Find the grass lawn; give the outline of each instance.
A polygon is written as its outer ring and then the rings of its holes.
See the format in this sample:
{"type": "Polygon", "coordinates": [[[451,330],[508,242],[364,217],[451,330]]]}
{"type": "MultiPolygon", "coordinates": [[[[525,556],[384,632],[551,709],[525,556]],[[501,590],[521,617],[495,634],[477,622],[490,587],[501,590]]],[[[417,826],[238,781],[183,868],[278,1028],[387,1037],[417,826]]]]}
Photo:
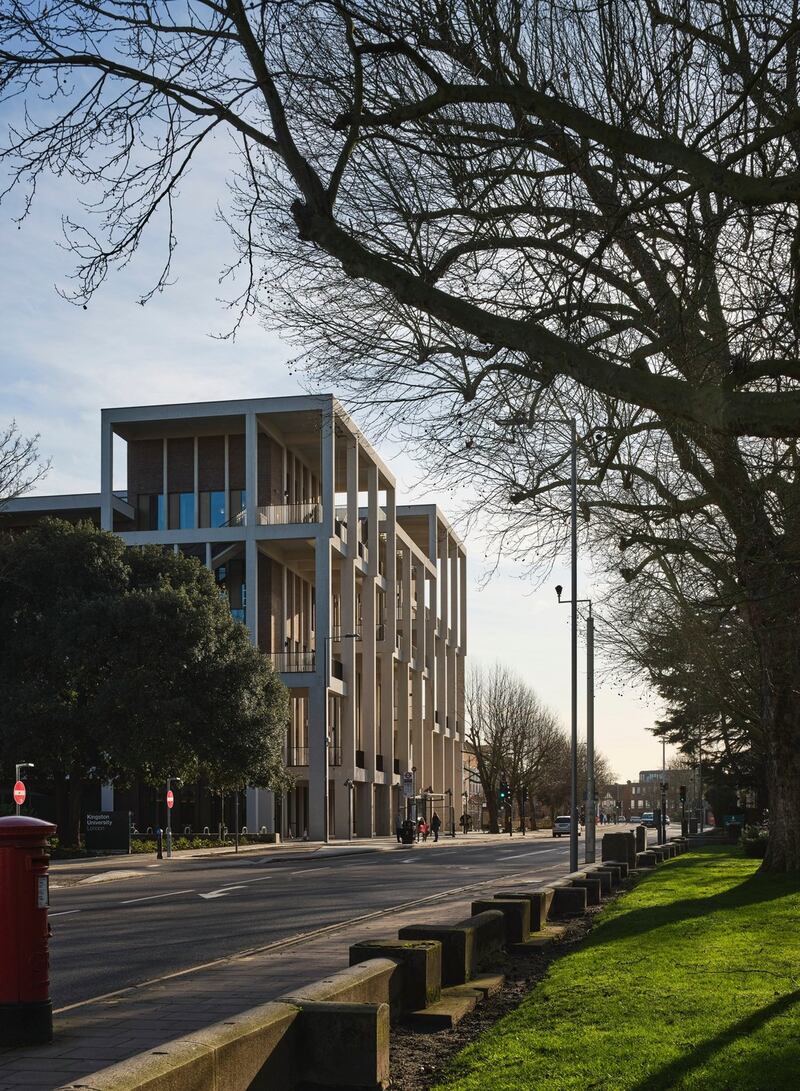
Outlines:
{"type": "Polygon", "coordinates": [[[565,1091],[595,1088],[620,1091],[661,1091],[673,1087],[710,1091],[770,1091],[800,1088],[800,876],[757,875],[758,861],[743,858],[738,849],[714,845],[663,864],[602,913],[585,943],[556,962],[523,1004],[455,1058],[447,1069],[439,1091],[565,1091]]]}

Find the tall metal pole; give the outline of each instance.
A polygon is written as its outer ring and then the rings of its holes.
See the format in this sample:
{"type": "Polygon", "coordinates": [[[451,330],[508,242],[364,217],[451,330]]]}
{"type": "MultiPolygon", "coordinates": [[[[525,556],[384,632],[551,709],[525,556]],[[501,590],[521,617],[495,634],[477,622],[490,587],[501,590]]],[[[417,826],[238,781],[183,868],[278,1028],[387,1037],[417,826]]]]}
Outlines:
{"type": "Polygon", "coordinates": [[[699,739],[698,762],[698,792],[699,814],[699,833],[702,835],[704,831],[704,815],[703,794],[702,771],[702,733],[699,733],[699,739]]]}
{"type": "Polygon", "coordinates": [[[571,821],[570,826],[570,872],[578,871],[578,630],[577,543],[577,426],[574,416],[571,420],[571,603],[572,607],[571,624],[571,783],[570,806],[571,821]]]}
{"type": "Polygon", "coordinates": [[[596,855],[594,747],[594,619],[592,615],[590,602],[587,624],[587,731],[586,735],[587,757],[586,825],[585,844],[585,863],[595,863],[596,855]]]}

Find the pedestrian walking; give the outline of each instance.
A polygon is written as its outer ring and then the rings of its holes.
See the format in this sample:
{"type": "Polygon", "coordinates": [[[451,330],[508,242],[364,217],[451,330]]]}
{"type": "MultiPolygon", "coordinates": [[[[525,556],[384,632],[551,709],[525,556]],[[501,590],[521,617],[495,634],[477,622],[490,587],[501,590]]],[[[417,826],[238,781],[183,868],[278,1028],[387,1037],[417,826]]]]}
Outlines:
{"type": "Polygon", "coordinates": [[[431,818],[430,827],[433,837],[434,843],[438,842],[439,836],[439,831],[441,827],[441,819],[437,812],[434,811],[431,818]]]}
{"type": "Polygon", "coordinates": [[[396,838],[398,843],[402,843],[403,817],[402,813],[398,812],[396,819],[396,838]]]}

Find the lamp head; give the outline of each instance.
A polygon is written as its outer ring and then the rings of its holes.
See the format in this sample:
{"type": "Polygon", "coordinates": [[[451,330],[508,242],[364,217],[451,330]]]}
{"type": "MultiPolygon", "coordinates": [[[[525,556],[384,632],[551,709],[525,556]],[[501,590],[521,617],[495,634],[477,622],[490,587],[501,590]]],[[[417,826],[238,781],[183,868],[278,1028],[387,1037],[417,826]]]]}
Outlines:
{"type": "Polygon", "coordinates": [[[563,590],[563,585],[556,585],[555,589],[559,603],[561,602],[561,598],[563,590]]]}

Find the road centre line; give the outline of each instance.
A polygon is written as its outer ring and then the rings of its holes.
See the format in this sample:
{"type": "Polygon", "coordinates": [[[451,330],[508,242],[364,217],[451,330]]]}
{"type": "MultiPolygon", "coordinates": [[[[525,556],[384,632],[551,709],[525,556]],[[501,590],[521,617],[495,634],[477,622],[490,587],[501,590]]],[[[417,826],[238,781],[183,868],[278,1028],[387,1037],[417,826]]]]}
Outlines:
{"type": "Polygon", "coordinates": [[[331,869],[330,866],[324,866],[323,867],[319,867],[311,868],[292,872],[289,874],[293,877],[294,876],[301,875],[311,873],[318,873],[318,872],[331,869]]]}
{"type": "Polygon", "coordinates": [[[79,913],[82,911],[79,909],[74,909],[76,910],[59,911],[48,913],[48,918],[65,915],[69,915],[79,913]]]}
{"type": "Polygon", "coordinates": [[[138,903],[178,895],[192,893],[194,892],[194,887],[193,889],[176,891],[153,895],[122,901],[118,904],[124,905],[138,903]]]}

